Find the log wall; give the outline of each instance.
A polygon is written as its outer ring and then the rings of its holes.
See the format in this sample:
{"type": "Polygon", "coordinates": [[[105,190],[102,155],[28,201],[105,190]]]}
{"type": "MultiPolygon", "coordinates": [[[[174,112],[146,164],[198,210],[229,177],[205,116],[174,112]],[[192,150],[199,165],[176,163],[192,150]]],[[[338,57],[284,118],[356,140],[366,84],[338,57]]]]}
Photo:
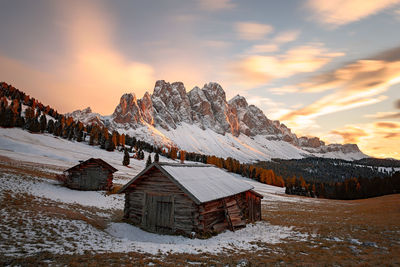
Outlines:
{"type": "Polygon", "coordinates": [[[201,204],[199,208],[199,222],[197,231],[200,231],[204,233],[213,232],[218,233],[228,229],[236,229],[245,226],[247,223],[261,220],[261,198],[252,192],[248,191],[243,193],[217,200],[216,200],[201,204]]]}
{"type": "Polygon", "coordinates": [[[151,232],[165,233],[170,234],[180,233],[189,235],[193,232],[204,234],[221,232],[227,229],[236,229],[244,226],[249,222],[253,222],[261,220],[261,198],[253,192],[249,191],[221,199],[212,201],[198,205],[187,196],[186,194],[158,169],[154,167],[144,174],[133,184],[126,190],[125,199],[124,218],[129,222],[151,232]],[[159,207],[163,207],[161,211],[159,207]]]}
{"type": "Polygon", "coordinates": [[[113,174],[108,170],[103,168],[103,167],[96,164],[89,164],[78,169],[71,171],[68,176],[65,182],[66,186],[73,189],[82,190],[107,190],[111,189],[112,185],[113,174]]]}
{"type": "MultiPolygon", "coordinates": [[[[190,234],[194,229],[198,220],[198,209],[195,203],[178,187],[167,177],[160,171],[157,168],[153,168],[139,178],[140,180],[136,181],[135,184],[128,188],[125,195],[125,200],[124,217],[133,224],[152,232],[173,233],[179,233],[190,234]],[[166,228],[162,229],[163,216],[168,216],[165,214],[161,214],[154,211],[156,204],[153,205],[149,198],[154,199],[151,201],[166,202],[171,202],[172,218],[173,218],[171,226],[166,228]],[[171,197],[170,200],[164,200],[166,197],[171,197]]],[[[167,208],[170,204],[164,204],[167,208]]]]}

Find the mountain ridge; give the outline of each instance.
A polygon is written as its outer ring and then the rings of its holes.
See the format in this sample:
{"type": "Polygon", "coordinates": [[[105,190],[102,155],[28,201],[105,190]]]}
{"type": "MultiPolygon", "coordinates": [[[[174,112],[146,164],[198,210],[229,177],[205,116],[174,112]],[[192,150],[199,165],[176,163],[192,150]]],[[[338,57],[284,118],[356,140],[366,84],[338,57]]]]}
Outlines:
{"type": "MultiPolygon", "coordinates": [[[[90,108],[65,114],[85,123],[97,123],[102,124],[112,130],[116,130],[120,132],[143,135],[149,141],[171,145],[176,145],[182,149],[188,150],[188,146],[177,139],[175,132],[183,129],[195,136],[203,137],[200,131],[211,130],[219,136],[209,133],[207,138],[230,139],[240,139],[244,142],[249,139],[256,140],[262,146],[261,150],[267,149],[271,142],[280,142],[285,146],[290,145],[301,150],[293,158],[312,156],[319,156],[336,157],[328,154],[336,153],[340,159],[340,154],[347,156],[352,155],[349,159],[358,159],[368,157],[361,152],[356,144],[331,144],[327,145],[317,137],[298,137],[284,124],[277,120],[273,121],[267,118],[263,111],[254,105],[249,105],[243,96],[237,95],[227,102],[225,92],[219,84],[214,82],[207,83],[201,88],[196,86],[188,92],[182,82],[169,83],[159,79],[155,84],[153,94],[146,92],[142,99],[137,99],[135,93],[128,93],[121,96],[120,102],[116,107],[112,115],[106,116],[91,112],[90,108]],[[143,133],[147,129],[151,134],[143,133]]],[[[204,152],[210,150],[197,147],[195,152],[204,152]]],[[[275,158],[272,152],[266,157],[262,155],[262,159],[275,158]]],[[[290,155],[284,155],[283,158],[291,158],[290,155]]]]}

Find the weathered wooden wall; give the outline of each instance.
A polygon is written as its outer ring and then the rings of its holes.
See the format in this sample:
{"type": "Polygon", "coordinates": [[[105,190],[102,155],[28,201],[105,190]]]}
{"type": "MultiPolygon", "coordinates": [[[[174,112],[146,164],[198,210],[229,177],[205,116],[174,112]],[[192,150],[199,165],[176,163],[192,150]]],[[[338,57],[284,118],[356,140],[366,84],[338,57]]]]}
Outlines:
{"type": "Polygon", "coordinates": [[[210,232],[220,232],[227,229],[236,229],[245,226],[247,223],[261,220],[261,198],[252,192],[248,191],[236,195],[213,201],[201,204],[199,208],[199,227],[196,231],[201,231],[205,233],[210,232]]]}
{"type": "Polygon", "coordinates": [[[253,222],[261,220],[261,197],[257,196],[254,192],[249,191],[247,192],[246,193],[246,201],[247,205],[246,214],[246,218],[251,222],[253,222]]]}
{"type": "Polygon", "coordinates": [[[226,229],[231,229],[232,224],[234,228],[234,229],[245,225],[245,221],[244,214],[246,207],[245,199],[243,198],[243,194],[238,194],[236,195],[217,200],[201,204],[199,208],[199,227],[198,231],[206,232],[220,232],[226,229]],[[232,223],[231,225],[228,219],[232,219],[232,223]],[[226,213],[228,212],[229,218],[226,213]]]}
{"type": "Polygon", "coordinates": [[[198,220],[198,210],[196,204],[179,188],[157,168],[153,168],[145,174],[131,187],[126,191],[125,202],[124,217],[135,225],[152,232],[173,233],[182,233],[189,234],[193,231],[198,220]],[[164,210],[171,210],[170,214],[164,210]],[[169,223],[168,220],[168,216],[171,216],[169,223]]]}
{"type": "Polygon", "coordinates": [[[210,233],[218,233],[227,229],[237,229],[244,226],[249,222],[254,222],[261,219],[261,198],[251,191],[244,192],[236,195],[198,205],[192,200],[176,185],[158,169],[154,167],[144,174],[133,184],[126,190],[125,199],[124,218],[133,224],[152,232],[165,233],[169,234],[176,233],[190,234],[191,232],[195,232],[203,234],[210,233]]]}
{"type": "Polygon", "coordinates": [[[101,166],[93,164],[87,166],[83,166],[81,168],[71,171],[67,178],[65,182],[66,186],[73,189],[84,190],[108,190],[112,187],[112,183],[113,175],[109,170],[105,169],[101,166]]]}

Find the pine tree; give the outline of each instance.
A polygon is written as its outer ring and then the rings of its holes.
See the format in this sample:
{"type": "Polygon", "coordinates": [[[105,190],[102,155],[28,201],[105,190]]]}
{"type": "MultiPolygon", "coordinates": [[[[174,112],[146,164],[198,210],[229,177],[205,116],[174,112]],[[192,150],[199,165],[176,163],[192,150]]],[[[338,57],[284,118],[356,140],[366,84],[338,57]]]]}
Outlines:
{"type": "Polygon", "coordinates": [[[45,115],[43,115],[45,114],[41,115],[40,120],[40,130],[42,133],[46,130],[47,126],[47,120],[45,115]]]}
{"type": "Polygon", "coordinates": [[[8,127],[13,127],[15,126],[16,118],[15,114],[12,109],[11,107],[8,107],[5,112],[5,121],[3,125],[3,126],[8,127]]]}
{"type": "Polygon", "coordinates": [[[124,151],[123,164],[124,166],[128,166],[130,162],[129,154],[126,148],[124,151]]]}
{"type": "Polygon", "coordinates": [[[54,122],[51,118],[47,124],[47,131],[52,134],[54,131],[54,127],[55,129],[54,124],[54,122]]]}
{"type": "Polygon", "coordinates": [[[109,136],[109,137],[105,143],[105,149],[108,151],[114,151],[115,148],[114,143],[112,139],[112,136],[109,136]]]}
{"type": "Polygon", "coordinates": [[[83,135],[83,131],[81,129],[79,132],[78,130],[77,142],[82,142],[83,135]]]}
{"type": "Polygon", "coordinates": [[[152,154],[149,154],[146,162],[146,167],[150,166],[152,164],[151,155],[152,154]]]}
{"type": "Polygon", "coordinates": [[[159,160],[159,156],[158,152],[157,152],[154,157],[154,162],[157,162],[158,164],[159,160]]]}

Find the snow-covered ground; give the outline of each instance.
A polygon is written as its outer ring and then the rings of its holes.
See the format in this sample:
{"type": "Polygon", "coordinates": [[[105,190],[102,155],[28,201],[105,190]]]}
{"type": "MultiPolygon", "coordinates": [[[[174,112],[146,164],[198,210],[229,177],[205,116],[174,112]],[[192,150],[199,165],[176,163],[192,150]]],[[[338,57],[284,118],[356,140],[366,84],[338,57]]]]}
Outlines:
{"type": "MultiPolygon", "coordinates": [[[[288,240],[306,240],[308,236],[295,231],[291,227],[275,226],[263,221],[253,224],[235,232],[228,231],[206,240],[188,238],[180,236],[168,236],[149,233],[131,225],[120,222],[110,221],[110,217],[116,211],[122,211],[124,204],[124,195],[107,195],[103,192],[89,192],[72,190],[63,187],[56,181],[28,173],[21,174],[17,171],[11,170],[0,174],[0,200],[7,198],[18,198],[22,195],[27,194],[31,196],[44,207],[53,206],[76,210],[76,205],[80,206],[79,210],[96,210],[95,215],[100,217],[109,225],[104,229],[99,229],[83,220],[57,217],[18,208],[8,207],[0,210],[0,235],[3,242],[0,246],[0,250],[6,255],[14,256],[23,255],[31,255],[40,251],[47,251],[55,253],[82,253],[86,250],[123,252],[136,251],[152,253],[169,252],[201,253],[202,252],[217,253],[227,249],[257,249],[257,242],[270,243],[286,242],[288,240]],[[17,224],[13,223],[14,218],[20,218],[21,222],[17,224]]],[[[122,152],[107,152],[96,147],[92,147],[83,143],[73,142],[45,134],[31,134],[20,129],[0,129],[0,156],[5,156],[13,160],[43,164],[42,171],[49,167],[49,172],[55,172],[50,166],[63,169],[77,164],[79,160],[85,160],[91,157],[98,157],[105,160],[118,169],[121,183],[125,183],[144,168],[144,161],[131,160],[130,168],[122,166],[122,152]]],[[[236,175],[241,179],[254,186],[256,191],[264,195],[264,201],[283,202],[301,201],[301,198],[285,196],[282,188],[262,184],[236,175]]]]}
{"type": "MultiPolygon", "coordinates": [[[[66,169],[79,163],[79,160],[86,160],[90,158],[101,158],[119,170],[114,174],[118,176],[122,175],[132,177],[145,167],[145,161],[131,160],[131,164],[127,167],[122,165],[123,153],[116,151],[112,152],[108,152],[98,147],[90,146],[86,143],[82,142],[71,141],[48,134],[33,134],[18,128],[12,128],[8,129],[0,128],[0,155],[6,156],[12,159],[17,160],[39,163],[65,167],[66,169]]],[[[145,156],[147,157],[147,152],[145,156]]]]}
{"type": "MultiPolygon", "coordinates": [[[[263,221],[249,225],[245,228],[234,232],[227,231],[209,239],[195,239],[179,236],[160,235],[146,232],[129,224],[118,222],[110,222],[103,231],[84,221],[53,217],[43,214],[25,210],[1,209],[0,214],[1,220],[0,234],[4,242],[0,248],[6,256],[29,255],[45,251],[63,254],[82,253],[86,250],[92,250],[100,252],[122,252],[135,251],[155,254],[168,252],[175,253],[217,253],[227,249],[257,249],[257,242],[274,244],[288,240],[307,240],[307,235],[294,231],[291,227],[275,226],[263,221]],[[24,253],[8,243],[16,242],[22,246],[24,253]],[[12,221],[19,217],[20,222],[17,226],[13,226],[12,221]]],[[[113,195],[107,196],[102,192],[89,192],[72,190],[62,187],[58,182],[27,175],[22,176],[11,173],[1,173],[0,178],[0,199],[5,198],[5,193],[11,193],[14,197],[27,193],[34,196],[41,206],[50,206],[54,203],[60,203],[56,205],[65,209],[77,209],[70,204],[78,204],[84,208],[99,208],[97,215],[107,220],[109,210],[123,210],[124,200],[122,195],[113,195]]],[[[271,188],[267,189],[272,193],[271,188]]]]}
{"type": "Polygon", "coordinates": [[[175,129],[166,130],[162,128],[156,128],[151,125],[147,125],[134,129],[130,127],[126,128],[117,128],[118,132],[128,134],[158,145],[173,144],[184,150],[209,155],[213,155],[224,158],[231,157],[243,162],[249,162],[257,160],[271,160],[272,158],[293,159],[299,159],[308,156],[316,156],[328,158],[338,158],[348,160],[355,160],[368,157],[361,152],[345,153],[337,151],[337,152],[322,153],[318,154],[309,152],[301,149],[285,141],[273,140],[268,140],[268,136],[260,135],[250,137],[243,134],[236,137],[229,133],[222,135],[217,133],[210,129],[201,130],[197,125],[191,125],[186,123],[182,123],[175,129]]]}

